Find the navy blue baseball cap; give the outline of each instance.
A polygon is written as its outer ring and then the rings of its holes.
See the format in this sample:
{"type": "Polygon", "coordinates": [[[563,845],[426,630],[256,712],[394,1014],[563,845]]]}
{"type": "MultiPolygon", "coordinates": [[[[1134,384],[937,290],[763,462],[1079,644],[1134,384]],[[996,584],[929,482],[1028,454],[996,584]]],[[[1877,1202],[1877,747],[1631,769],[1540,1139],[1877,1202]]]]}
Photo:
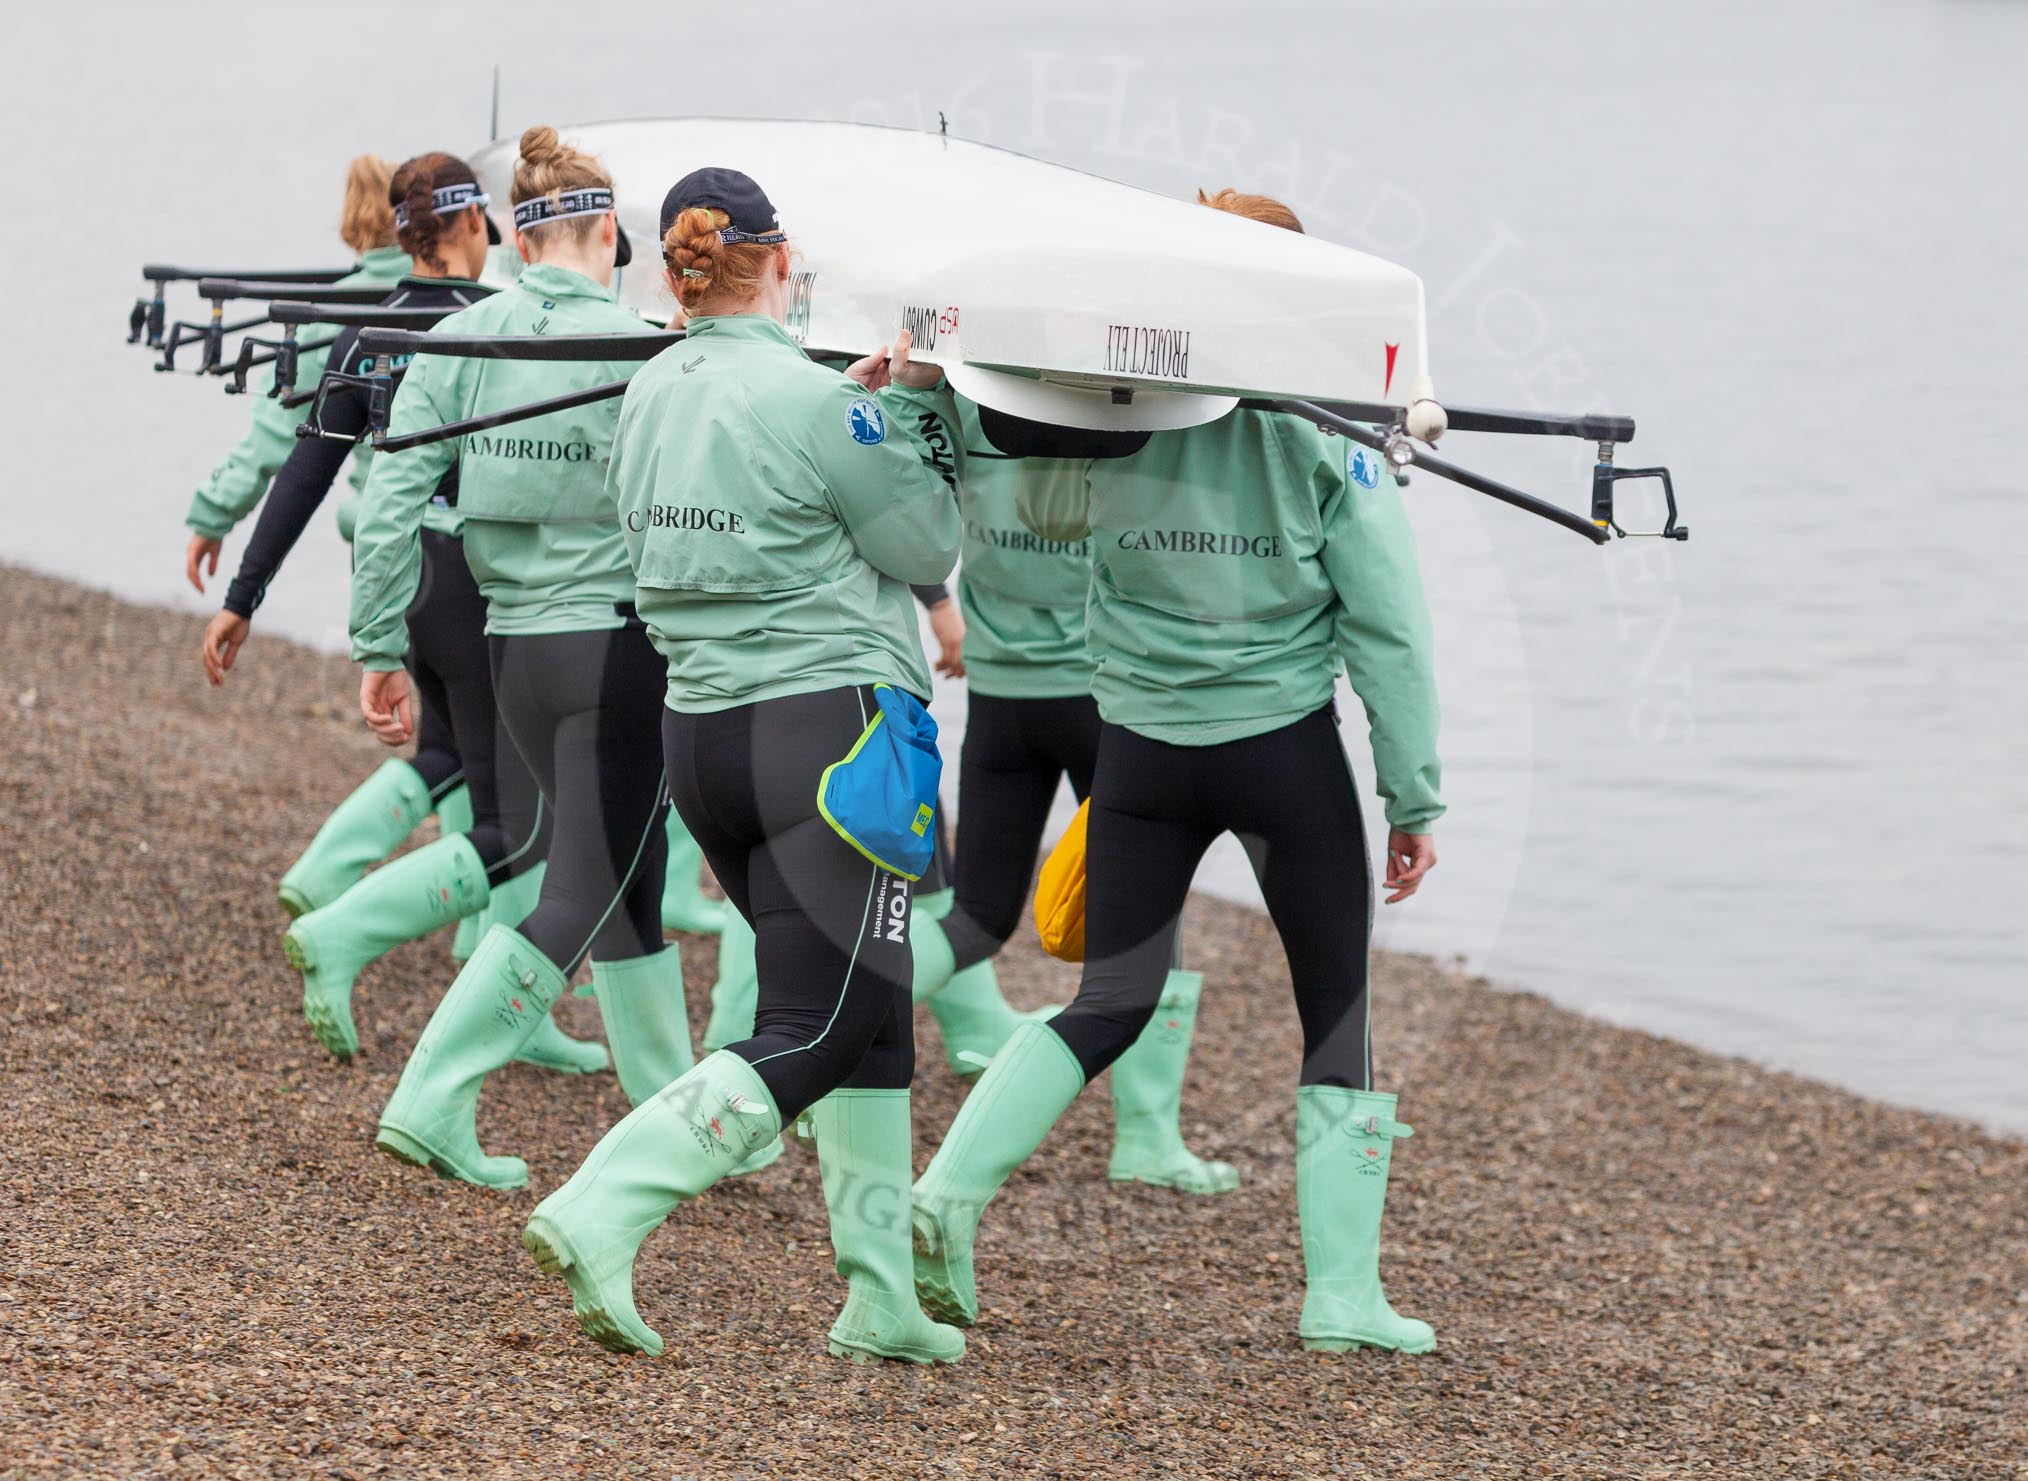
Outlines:
{"type": "Polygon", "coordinates": [[[665,196],[660,212],[660,233],[664,240],[679,213],[693,207],[711,207],[725,212],[730,221],[720,232],[721,240],[730,243],[745,241],[773,244],[787,241],[780,229],[776,210],[761,187],[743,172],[724,167],[708,167],[691,172],[676,183],[665,196]]]}

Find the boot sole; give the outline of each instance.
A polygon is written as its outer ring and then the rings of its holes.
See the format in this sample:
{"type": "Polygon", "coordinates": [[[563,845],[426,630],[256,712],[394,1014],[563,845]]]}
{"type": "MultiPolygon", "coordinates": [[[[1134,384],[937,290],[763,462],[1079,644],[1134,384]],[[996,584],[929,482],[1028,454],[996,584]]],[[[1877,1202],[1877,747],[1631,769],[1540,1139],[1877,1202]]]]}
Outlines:
{"type": "Polygon", "coordinates": [[[291,920],[299,918],[318,907],[309,898],[300,891],[289,885],[283,884],[277,890],[278,903],[291,920]]]}
{"type": "MultiPolygon", "coordinates": [[[[970,1328],[976,1324],[976,1309],[968,1313],[962,1305],[956,1288],[946,1277],[926,1273],[918,1262],[914,1276],[914,1282],[919,1302],[923,1310],[934,1319],[961,1328],[970,1328]]],[[[948,1270],[948,1260],[941,1253],[929,1249],[920,1231],[911,1227],[912,1248],[918,1260],[936,1260],[939,1272],[948,1270]]]]}
{"type": "Polygon", "coordinates": [[[1207,1188],[1188,1185],[1179,1178],[1144,1174],[1121,1174],[1108,1171],[1108,1182],[1115,1186],[1134,1184],[1173,1190],[1190,1196],[1203,1197],[1215,1197],[1237,1191],[1239,1185],[1237,1181],[1225,1186],[1207,1188]]]}
{"type": "Polygon", "coordinates": [[[401,1163],[431,1171],[443,1179],[496,1190],[512,1190],[527,1186],[528,1178],[525,1173],[516,1181],[491,1181],[474,1177],[421,1141],[396,1128],[383,1125],[377,1130],[375,1147],[401,1163]]]}
{"type": "Polygon", "coordinates": [[[1301,1339],[1304,1350],[1337,1354],[1364,1349],[1401,1352],[1406,1355],[1418,1355],[1433,1352],[1437,1345],[1434,1339],[1423,1345],[1401,1345],[1386,1341],[1362,1337],[1326,1338],[1305,1338],[1301,1339]]]}
{"type": "Polygon", "coordinates": [[[968,1314],[961,1305],[954,1289],[946,1283],[926,1278],[918,1273],[915,1283],[919,1301],[924,1312],[937,1320],[956,1327],[968,1329],[976,1325],[976,1314],[968,1314]]]}
{"type": "Polygon", "coordinates": [[[577,1075],[601,1074],[610,1068],[610,1061],[603,1058],[595,1064],[589,1062],[582,1064],[572,1061],[564,1061],[517,1054],[511,1062],[562,1074],[577,1075]]]}
{"type": "Polygon", "coordinates": [[[356,1030],[348,1010],[341,1014],[314,980],[314,963],[293,934],[285,934],[283,941],[284,956],[292,968],[303,974],[303,1013],[314,1037],[332,1055],[342,1060],[350,1060],[357,1053],[359,1046],[356,1030]]]}
{"type": "Polygon", "coordinates": [[[963,1355],[951,1356],[904,1351],[890,1351],[870,1346],[851,1345],[831,1338],[827,1343],[829,1355],[860,1365],[874,1364],[883,1361],[903,1361],[923,1366],[954,1365],[961,1361],[963,1355]]]}
{"type": "Polygon", "coordinates": [[[655,1357],[662,1351],[659,1343],[652,1347],[642,1345],[618,1323],[598,1300],[598,1293],[585,1282],[574,1256],[561,1236],[540,1231],[533,1220],[522,1232],[523,1247],[545,1274],[562,1276],[572,1292],[574,1317],[587,1336],[609,1350],[624,1353],[641,1352],[655,1357]]]}

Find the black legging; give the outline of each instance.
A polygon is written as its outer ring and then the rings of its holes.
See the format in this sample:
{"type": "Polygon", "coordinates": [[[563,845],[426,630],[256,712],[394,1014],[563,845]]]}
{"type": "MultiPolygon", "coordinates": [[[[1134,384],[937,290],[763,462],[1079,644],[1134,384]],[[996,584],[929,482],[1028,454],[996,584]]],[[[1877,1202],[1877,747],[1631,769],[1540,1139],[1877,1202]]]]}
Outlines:
{"type": "MultiPolygon", "coordinates": [[[[410,762],[424,781],[433,803],[439,801],[463,781],[463,768],[447,716],[425,697],[416,707],[416,750],[410,762]]],[[[411,662],[410,672],[420,694],[422,690],[415,663],[411,662]]]]}
{"type": "Polygon", "coordinates": [[[712,713],[664,712],[663,733],[670,788],[676,807],[732,903],[755,929],[758,988],[754,1035],[727,1048],[748,1061],[762,1078],[786,1121],[835,1088],[907,1088],[914,1069],[909,932],[910,883],[873,864],[842,840],[818,812],[815,795],[822,770],[848,753],[877,707],[869,688],[845,688],[768,700],[712,713]]]}
{"type": "Polygon", "coordinates": [[[956,968],[963,969],[995,955],[1016,930],[1036,869],[1037,853],[1060,780],[1066,776],[1080,802],[1090,793],[1102,725],[1095,702],[1088,696],[1012,700],[973,693],[968,698],[966,727],[960,762],[954,906],[941,924],[954,950],[956,968]]]}
{"type": "Polygon", "coordinates": [[[660,909],[666,850],[666,809],[660,727],[666,667],[637,617],[613,630],[491,637],[492,663],[499,706],[512,746],[539,784],[548,821],[547,866],[537,907],[518,928],[528,941],[568,975],[589,955],[602,962],[637,958],[663,949],[660,909]]]}
{"type": "MultiPolygon", "coordinates": [[[[416,751],[410,761],[424,781],[434,804],[464,781],[464,771],[443,693],[443,682],[432,673],[426,681],[427,666],[416,656],[418,599],[407,616],[412,650],[408,668],[419,698],[416,708],[416,751]]],[[[431,588],[432,543],[426,539],[423,544],[422,573],[418,596],[431,588]]],[[[432,613],[425,625],[435,625],[449,619],[432,613]]],[[[462,565],[462,556],[454,540],[451,544],[462,565]]]]}
{"type": "MultiPolygon", "coordinates": [[[[425,719],[418,721],[418,737],[440,746],[447,735],[456,762],[451,781],[461,773],[469,792],[473,823],[467,835],[494,885],[525,871],[541,860],[547,843],[547,818],[534,777],[501,733],[485,632],[486,604],[471,574],[459,538],[426,529],[421,534],[422,563],[417,593],[405,616],[410,639],[409,670],[425,719]]],[[[441,752],[432,755],[432,768],[442,769],[441,752]]],[[[438,781],[424,770],[436,798],[438,781]]],[[[419,751],[416,764],[422,771],[424,752],[419,751]]]]}
{"type": "Polygon", "coordinates": [[[1049,1025],[1069,1046],[1090,1079],[1133,1044],[1159,1002],[1189,884],[1203,853],[1222,832],[1234,832],[1245,848],[1287,955],[1304,1041],[1301,1083],[1367,1089],[1371,1086],[1367,985],[1371,884],[1358,796],[1332,708],[1326,708],[1271,733],[1220,745],[1189,747],[1157,742],[1110,723],[1103,727],[1088,823],[1085,969],[1076,998],[1049,1025]]]}

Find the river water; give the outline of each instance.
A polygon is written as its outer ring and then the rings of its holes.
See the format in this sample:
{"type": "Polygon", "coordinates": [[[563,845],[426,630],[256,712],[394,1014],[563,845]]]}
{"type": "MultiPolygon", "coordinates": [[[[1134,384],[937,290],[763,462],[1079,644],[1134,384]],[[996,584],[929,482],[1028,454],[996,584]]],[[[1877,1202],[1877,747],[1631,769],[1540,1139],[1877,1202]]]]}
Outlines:
{"type": "MultiPolygon", "coordinates": [[[[0,556],[194,612],[211,605],[180,586],[183,502],[245,416],[213,386],[152,375],[118,333],[141,260],[334,261],[335,184],[348,154],[470,148],[484,138],[492,65],[503,66],[503,125],[644,114],[828,116],[935,127],[1178,193],[1230,184],[1284,195],[1318,233],[1403,261],[1425,276],[1438,388],[1456,403],[1628,411],[1643,429],[1621,460],[1672,466],[1694,540],[1597,549],[1427,476],[1409,489],[1440,639],[1448,800],[1440,867],[1417,901],[1381,912],[1381,944],[1442,954],[1585,1011],[1908,1102],[2028,1130],[2028,792],[2018,560],[2028,403],[2028,207],[2022,203],[2028,6],[1889,0],[1817,4],[1027,5],[1004,8],[782,4],[683,11],[617,4],[353,4],[344,8],[80,3],[17,9],[0,69],[11,190],[0,238],[18,271],[1,374],[11,459],[0,556]]],[[[273,590],[260,627],[334,647],[342,643],[344,555],[322,522],[273,590]]],[[[1588,447],[1454,436],[1447,454],[1575,506],[1585,500],[1588,447]]],[[[904,233],[935,211],[901,180],[867,179],[866,202],[904,233]]],[[[1201,883],[1245,898],[1251,885],[1236,849],[1211,859],[1201,883]]],[[[962,700],[938,696],[954,737],[962,700]]]]}

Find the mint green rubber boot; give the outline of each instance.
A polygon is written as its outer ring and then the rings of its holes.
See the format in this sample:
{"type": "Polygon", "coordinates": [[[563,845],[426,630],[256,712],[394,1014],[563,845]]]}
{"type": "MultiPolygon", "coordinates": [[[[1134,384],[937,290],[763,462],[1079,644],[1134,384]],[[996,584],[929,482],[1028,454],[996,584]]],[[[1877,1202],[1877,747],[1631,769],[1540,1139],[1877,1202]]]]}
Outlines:
{"type": "Polygon", "coordinates": [[[293,919],[330,904],[358,882],[369,867],[387,857],[428,815],[432,807],[425,779],[405,760],[389,759],[338,805],[319,829],[309,846],[282,877],[277,892],[282,907],[293,919]]]}
{"type": "Polygon", "coordinates": [[[457,923],[451,945],[451,955],[454,966],[461,967],[467,961],[494,919],[490,905],[460,919],[457,923]]]}
{"type": "Polygon", "coordinates": [[[1156,1014],[1135,1042],[1109,1069],[1115,1133],[1108,1175],[1112,1183],[1138,1182],[1204,1196],[1233,1191],[1239,1185],[1239,1172],[1229,1163],[1199,1158],[1184,1145],[1180,1129],[1181,1088],[1192,1040],[1202,981],[1200,973],[1170,971],[1156,1014]]]}
{"type": "Polygon", "coordinates": [[[1302,1086],[1297,1091],[1297,1189],[1307,1286],[1299,1330],[1305,1349],[1340,1353],[1363,1346],[1419,1354],[1433,1351],[1437,1342],[1429,1324],[1395,1314],[1387,1300],[1378,1274],[1379,1240],[1393,1140],[1410,1138],[1413,1129],[1395,1120],[1395,1095],[1322,1086],[1302,1086]]]}
{"type": "Polygon", "coordinates": [[[943,1036],[947,1066],[959,1078],[974,1082],[1026,1018],[1007,1003],[1001,991],[993,963],[989,958],[954,973],[943,987],[929,997],[927,1005],[943,1036]]]}
{"type": "Polygon", "coordinates": [[[781,1119],[763,1081],[743,1059],[725,1051],[712,1054],[610,1129],[567,1183],[542,1201],[524,1228],[523,1245],[545,1272],[562,1275],[571,1288],[575,1318],[590,1337],[612,1350],[660,1354],[663,1340],[635,1311],[632,1289],[633,1264],[640,1245],[682,1201],[698,1196],[779,1135],[781,1119]]]}
{"type": "Polygon", "coordinates": [[[545,1014],[543,1020],[513,1056],[513,1061],[558,1073],[585,1075],[601,1073],[612,1066],[605,1046],[595,1041],[574,1039],[550,1016],[545,1014]]]}
{"type": "Polygon", "coordinates": [[[401,1161],[437,1171],[440,1176],[502,1190],[526,1185],[528,1168],[520,1158],[487,1156],[478,1141],[475,1113],[485,1075],[505,1066],[540,1025],[566,986],[565,973],[515,931],[498,924],[492,927],[436,1009],[407,1062],[393,1096],[382,1111],[374,1145],[401,1161]]]}
{"type": "MultiPolygon", "coordinates": [[[[493,887],[488,905],[459,923],[459,942],[471,935],[470,945],[462,951],[455,942],[452,954],[461,966],[493,923],[517,930],[538,903],[547,864],[539,862],[530,869],[493,887]]],[[[515,1055],[514,1061],[564,1074],[595,1074],[611,1067],[604,1045],[570,1037],[553,1018],[547,1016],[515,1055]]]]}
{"type": "Polygon", "coordinates": [[[829,1332],[829,1353],[861,1363],[885,1358],[924,1364],[955,1363],[965,1355],[963,1332],[925,1316],[919,1304],[911,1271],[909,1200],[912,1145],[909,1092],[904,1089],[840,1089],[820,1100],[810,1113],[816,1128],[822,1181],[838,1273],[848,1281],[847,1304],[829,1332]]]}
{"type": "MultiPolygon", "coordinates": [[[[709,1054],[752,1037],[754,1031],[758,989],[754,930],[737,910],[727,906],[718,949],[718,976],[712,989],[711,1010],[704,1033],[703,1046],[709,1054]]],[[[771,1140],[733,1171],[742,1177],[772,1165],[784,1154],[783,1140],[771,1140]]]]}
{"type": "Polygon", "coordinates": [[[496,923],[517,930],[538,905],[548,867],[544,861],[537,863],[519,875],[505,880],[495,887],[486,913],[489,925],[496,923]]]}
{"type": "MultiPolygon", "coordinates": [[[[480,910],[459,920],[450,949],[454,963],[460,966],[468,959],[494,918],[499,896],[505,889],[505,884],[494,892],[495,898],[480,910]]],[[[468,786],[461,784],[438,800],[435,811],[441,835],[469,834],[474,821],[468,786]]]]}
{"type": "Polygon", "coordinates": [[[470,833],[474,820],[469,790],[465,784],[460,783],[436,800],[433,810],[442,833],[470,833]]]}
{"type": "MultiPolygon", "coordinates": [[[[454,963],[462,967],[492,923],[498,922],[516,928],[537,903],[545,865],[539,863],[523,874],[497,884],[485,908],[460,920],[452,942],[451,953],[454,963]]],[[[446,832],[469,832],[469,828],[451,828],[444,809],[439,807],[439,822],[446,832]]],[[[461,788],[455,795],[465,795],[461,788]]]]}
{"type": "Polygon", "coordinates": [[[320,1044],[339,1058],[349,1058],[358,1051],[358,1037],[351,1011],[351,993],[358,973],[388,951],[483,907],[489,895],[484,867],[468,839],[459,833],[411,851],[372,872],[330,904],[298,918],[284,934],[283,945],[288,962],[303,974],[304,1014],[320,1044]]]}
{"type": "Polygon", "coordinates": [[[705,897],[701,888],[702,850],[688,832],[676,810],[670,807],[666,827],[667,849],[664,890],[661,905],[662,926],[667,930],[697,934],[715,934],[723,928],[727,916],[734,913],[726,903],[705,897]]]}
{"type": "Polygon", "coordinates": [[[615,962],[593,961],[591,970],[596,998],[620,1084],[632,1107],[639,1107],[695,1064],[690,1041],[680,952],[673,945],[651,955],[615,962]]]}
{"type": "Polygon", "coordinates": [[[949,985],[955,972],[955,953],[937,917],[912,910],[909,933],[912,956],[912,1003],[921,1004],[949,985]]]}
{"type": "Polygon", "coordinates": [[[963,1327],[975,1324],[978,1309],[971,1253],[979,1219],[1012,1171],[1031,1155],[1086,1083],[1079,1064],[1058,1035],[1045,1024],[1026,1022],[1019,1026],[968,1097],[932,1161],[912,1193],[912,1215],[915,1285],[923,1307],[934,1317],[963,1327]]]}
{"type": "MultiPolygon", "coordinates": [[[[754,931],[741,914],[728,905],[718,947],[718,976],[712,988],[711,1009],[702,1042],[708,1054],[753,1037],[758,989],[754,931]]],[[[784,1153],[783,1139],[769,1141],[733,1172],[742,1177],[773,1165],[784,1153]]]]}
{"type": "Polygon", "coordinates": [[[753,1036],[758,986],[755,956],[756,940],[752,926],[735,910],[728,910],[718,944],[718,975],[712,989],[710,1014],[704,1031],[703,1045],[708,1054],[753,1036]]]}
{"type": "Polygon", "coordinates": [[[947,1066],[963,1080],[976,1080],[1023,1019],[1004,999],[990,959],[956,971],[955,954],[940,923],[954,905],[954,890],[943,890],[919,897],[913,902],[910,933],[913,958],[912,1001],[927,1004],[944,1038],[947,1066]]]}

